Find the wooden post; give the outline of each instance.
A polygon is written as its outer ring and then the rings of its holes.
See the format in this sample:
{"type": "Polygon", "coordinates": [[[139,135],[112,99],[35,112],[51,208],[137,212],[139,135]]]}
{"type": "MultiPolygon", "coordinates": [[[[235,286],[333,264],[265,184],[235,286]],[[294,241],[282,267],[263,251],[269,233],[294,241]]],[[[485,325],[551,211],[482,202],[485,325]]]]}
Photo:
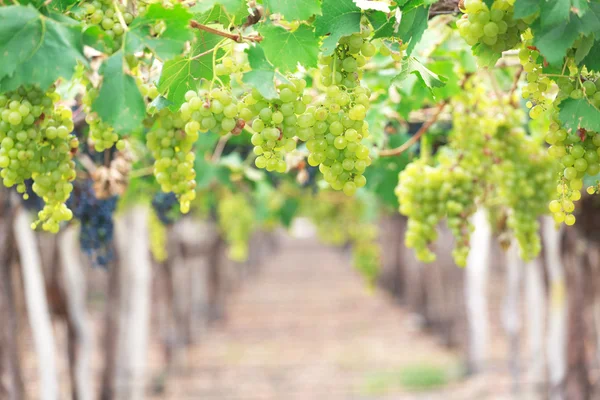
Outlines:
{"type": "Polygon", "coordinates": [[[37,398],[44,400],[59,400],[59,388],[54,335],[47,300],[45,287],[36,237],[31,227],[32,219],[25,210],[19,209],[15,215],[14,232],[16,241],[19,252],[25,292],[25,299],[30,327],[33,335],[35,352],[38,363],[38,371],[40,378],[39,394],[37,398]]]}

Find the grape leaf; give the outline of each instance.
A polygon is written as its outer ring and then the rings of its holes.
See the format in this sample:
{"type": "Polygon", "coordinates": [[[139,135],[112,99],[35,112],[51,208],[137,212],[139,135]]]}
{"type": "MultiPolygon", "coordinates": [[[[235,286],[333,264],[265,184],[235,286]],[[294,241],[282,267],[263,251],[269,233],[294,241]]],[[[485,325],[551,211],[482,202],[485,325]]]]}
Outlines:
{"type": "Polygon", "coordinates": [[[105,122],[114,128],[115,132],[120,133],[129,133],[140,128],[146,111],[144,101],[135,81],[134,77],[124,72],[124,52],[120,50],[107,59],[103,64],[100,72],[103,76],[103,80],[98,97],[92,105],[93,111],[97,112],[100,118],[105,122]]]}
{"type": "Polygon", "coordinates": [[[317,17],[315,22],[316,34],[320,36],[329,35],[323,42],[321,49],[324,55],[331,55],[335,49],[340,38],[360,31],[361,10],[355,4],[352,0],[323,0],[322,9],[322,15],[317,17]]]}
{"type": "Polygon", "coordinates": [[[211,9],[202,13],[194,14],[194,17],[198,23],[203,24],[218,23],[224,26],[228,26],[231,22],[230,18],[220,5],[216,5],[211,9]]]}
{"type": "Polygon", "coordinates": [[[188,25],[193,15],[187,9],[180,5],[176,5],[172,8],[164,8],[160,3],[155,3],[149,6],[145,14],[134,19],[130,25],[125,40],[125,50],[129,53],[134,53],[143,50],[145,46],[150,49],[160,58],[164,60],[172,58],[182,53],[186,42],[192,39],[192,33],[188,25]],[[159,22],[165,22],[166,28],[159,37],[151,36],[151,28],[159,22]]]}
{"type": "Polygon", "coordinates": [[[0,89],[4,91],[12,90],[24,84],[36,84],[45,89],[60,77],[70,78],[78,61],[88,65],[83,53],[83,44],[81,27],[55,21],[44,16],[31,7],[15,6],[0,7],[0,53],[2,57],[0,64],[0,89]]]}
{"type": "Polygon", "coordinates": [[[195,90],[200,79],[212,80],[213,76],[213,53],[210,52],[200,57],[197,56],[215,47],[222,39],[220,36],[201,31],[198,31],[194,45],[188,56],[179,56],[166,62],[163,66],[158,85],[158,91],[173,103],[174,107],[179,107],[184,101],[185,93],[189,90],[195,90]]]}
{"type": "Polygon", "coordinates": [[[501,58],[502,54],[494,51],[487,46],[479,43],[472,48],[473,55],[477,56],[477,63],[480,67],[485,68],[490,68],[494,67],[497,61],[501,58]]]}
{"type": "Polygon", "coordinates": [[[560,107],[559,117],[561,121],[568,129],[575,130],[579,128],[583,128],[591,131],[600,132],[600,111],[595,107],[585,98],[579,99],[568,99],[561,102],[560,107]]]}
{"type": "Polygon", "coordinates": [[[586,36],[578,40],[579,43],[576,48],[574,59],[578,65],[589,53],[591,49],[594,44],[594,34],[586,36]]]}
{"type": "Polygon", "coordinates": [[[566,52],[572,45],[579,34],[572,19],[568,24],[558,24],[547,29],[542,29],[538,19],[532,26],[534,34],[534,43],[541,53],[550,64],[557,64],[562,62],[566,52]]]}
{"type": "Polygon", "coordinates": [[[59,11],[65,11],[71,8],[71,7],[79,2],[78,0],[54,0],[49,3],[49,8],[52,9],[59,11]]]}
{"type": "Polygon", "coordinates": [[[216,5],[222,8],[223,11],[227,14],[228,18],[233,24],[237,25],[239,24],[250,15],[248,11],[246,0],[202,0],[189,10],[195,14],[203,13],[212,9],[216,5]]]}
{"type": "Polygon", "coordinates": [[[83,35],[83,41],[84,45],[89,46],[98,50],[105,53],[109,54],[115,47],[115,43],[112,37],[106,34],[104,30],[100,26],[96,25],[92,25],[84,29],[83,35]]]}
{"type": "Polygon", "coordinates": [[[321,8],[318,0],[264,0],[264,6],[267,11],[271,13],[280,13],[287,21],[300,21],[309,19],[312,15],[321,14],[321,8]]]}
{"type": "Polygon", "coordinates": [[[546,0],[543,7],[541,7],[540,15],[541,27],[547,27],[559,24],[568,19],[571,6],[569,0],[546,0]]]}
{"type": "Polygon", "coordinates": [[[513,16],[515,19],[519,19],[528,17],[537,13],[540,11],[540,0],[520,0],[515,2],[514,7],[514,12],[513,16]]]}
{"type": "Polygon", "coordinates": [[[596,40],[586,56],[582,61],[582,64],[586,66],[590,71],[595,71],[600,72],[600,40],[596,40]]]}
{"type": "Polygon", "coordinates": [[[252,70],[245,73],[242,78],[243,82],[247,83],[255,88],[267,99],[273,99],[277,98],[277,92],[275,88],[274,79],[275,75],[274,68],[268,61],[265,56],[263,49],[258,46],[252,46],[246,50],[248,57],[248,61],[252,70]]]}
{"type": "Polygon", "coordinates": [[[270,24],[262,26],[259,30],[259,32],[263,38],[261,45],[267,58],[272,64],[283,72],[295,72],[299,63],[306,68],[316,67],[317,63],[319,48],[319,42],[312,29],[306,25],[302,24],[299,28],[294,31],[288,31],[281,27],[270,24]]]}
{"type": "Polygon", "coordinates": [[[413,57],[408,57],[406,61],[402,63],[400,73],[391,80],[396,83],[401,82],[408,77],[409,74],[413,74],[418,77],[419,82],[426,86],[431,92],[433,88],[440,88],[444,86],[447,79],[444,77],[438,75],[428,69],[416,59],[413,57]]]}
{"type": "Polygon", "coordinates": [[[279,215],[281,223],[284,227],[289,228],[295,217],[300,206],[300,200],[293,198],[288,198],[284,203],[279,211],[279,215]]]}
{"type": "Polygon", "coordinates": [[[374,38],[380,38],[395,37],[401,39],[403,43],[409,43],[406,51],[409,56],[416,45],[420,40],[428,25],[429,7],[420,6],[409,8],[411,9],[403,13],[399,24],[394,14],[388,19],[384,13],[370,13],[368,17],[375,30],[374,38]]]}
{"type": "Polygon", "coordinates": [[[165,97],[161,95],[158,95],[150,104],[150,106],[154,108],[157,111],[173,106],[173,103],[170,101],[165,97]]]}

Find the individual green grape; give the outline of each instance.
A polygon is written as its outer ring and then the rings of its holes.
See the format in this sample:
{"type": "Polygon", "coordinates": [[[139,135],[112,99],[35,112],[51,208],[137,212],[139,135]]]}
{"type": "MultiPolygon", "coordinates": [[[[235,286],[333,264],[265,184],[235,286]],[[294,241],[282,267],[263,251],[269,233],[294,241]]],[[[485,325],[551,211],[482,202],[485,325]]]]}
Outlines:
{"type": "Polygon", "coordinates": [[[173,113],[166,108],[158,112],[155,124],[146,137],[147,141],[147,146],[155,160],[154,165],[154,175],[163,192],[174,192],[180,203],[180,209],[182,213],[188,213],[191,203],[196,198],[196,174],[194,169],[195,155],[192,148],[198,137],[199,128],[197,123],[190,125],[184,121],[181,112],[173,113]]]}
{"type": "Polygon", "coordinates": [[[226,191],[220,196],[217,208],[218,221],[219,227],[225,240],[229,247],[228,251],[228,255],[230,259],[241,262],[246,260],[248,256],[248,243],[252,232],[254,228],[255,217],[255,212],[250,202],[244,193],[233,193],[226,191]]]}

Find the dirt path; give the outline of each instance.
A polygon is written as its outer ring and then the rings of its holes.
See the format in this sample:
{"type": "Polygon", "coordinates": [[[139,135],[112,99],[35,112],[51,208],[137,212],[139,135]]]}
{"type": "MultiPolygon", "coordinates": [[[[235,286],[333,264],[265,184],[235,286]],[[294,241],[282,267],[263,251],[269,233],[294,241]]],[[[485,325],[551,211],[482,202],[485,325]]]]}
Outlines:
{"type": "Polygon", "coordinates": [[[382,293],[369,291],[341,251],[321,246],[309,239],[283,239],[281,247],[263,267],[259,275],[247,281],[239,293],[233,296],[228,308],[228,319],[212,329],[203,342],[191,350],[185,372],[169,378],[167,390],[162,399],[244,400],[289,399],[384,399],[443,398],[431,393],[409,393],[401,382],[411,373],[422,376],[417,367],[424,366],[453,375],[459,367],[459,357],[436,343],[434,339],[413,328],[410,315],[395,305],[382,293]]]}

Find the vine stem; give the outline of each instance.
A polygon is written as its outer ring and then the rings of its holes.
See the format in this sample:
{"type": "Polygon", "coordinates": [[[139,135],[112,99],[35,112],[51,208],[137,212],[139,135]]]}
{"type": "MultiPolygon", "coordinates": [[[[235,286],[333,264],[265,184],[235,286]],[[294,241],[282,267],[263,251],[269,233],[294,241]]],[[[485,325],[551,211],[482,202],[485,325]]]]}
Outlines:
{"type": "Polygon", "coordinates": [[[519,81],[524,70],[525,69],[521,66],[517,71],[514,78],[512,86],[509,92],[509,101],[515,106],[517,106],[516,101],[513,101],[513,96],[518,86],[519,81]]]}
{"type": "Polygon", "coordinates": [[[379,152],[379,157],[386,157],[399,155],[407,150],[418,141],[439,118],[444,108],[448,103],[448,99],[440,103],[434,115],[428,121],[424,123],[421,127],[412,137],[399,147],[393,149],[383,150],[379,152]]]}
{"type": "MultiPolygon", "coordinates": [[[[433,116],[429,120],[423,124],[419,130],[408,140],[400,146],[396,148],[392,149],[385,149],[380,151],[379,154],[380,157],[386,157],[399,155],[403,153],[407,150],[418,141],[439,118],[445,106],[449,103],[450,99],[446,99],[438,105],[437,109],[433,116]]],[[[466,74],[460,86],[463,90],[471,74],[466,74]]]]}
{"type": "Polygon", "coordinates": [[[230,132],[220,138],[215,149],[211,159],[213,161],[211,162],[216,162],[220,157],[224,149],[227,142],[231,136],[230,132]]]}
{"type": "Polygon", "coordinates": [[[190,20],[190,26],[193,28],[205,31],[206,32],[221,36],[232,40],[239,43],[246,41],[255,42],[259,42],[263,40],[262,36],[258,35],[248,36],[243,36],[240,34],[234,34],[216,29],[200,23],[194,20],[190,20]]]}
{"type": "Polygon", "coordinates": [[[129,177],[130,178],[136,178],[150,175],[154,173],[154,167],[152,166],[151,166],[139,169],[130,172],[129,177]]]}

